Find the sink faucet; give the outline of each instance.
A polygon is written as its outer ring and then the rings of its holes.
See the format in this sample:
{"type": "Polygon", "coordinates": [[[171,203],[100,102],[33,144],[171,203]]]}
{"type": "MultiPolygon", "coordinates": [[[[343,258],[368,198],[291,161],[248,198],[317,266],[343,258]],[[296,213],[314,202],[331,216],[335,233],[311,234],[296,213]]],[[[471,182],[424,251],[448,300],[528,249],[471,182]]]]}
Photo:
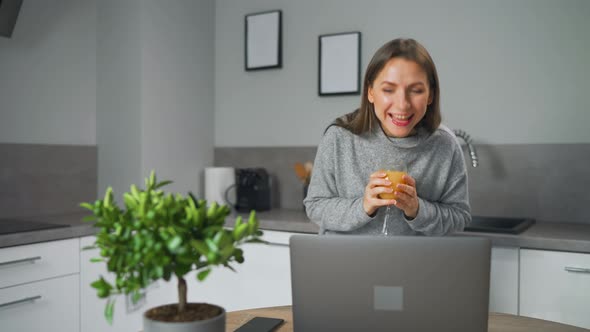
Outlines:
{"type": "Polygon", "coordinates": [[[464,140],[467,145],[472,163],[473,168],[478,166],[478,159],[476,151],[473,145],[472,144],[472,140],[470,136],[465,131],[458,129],[454,129],[453,131],[456,136],[461,138],[464,140]]]}

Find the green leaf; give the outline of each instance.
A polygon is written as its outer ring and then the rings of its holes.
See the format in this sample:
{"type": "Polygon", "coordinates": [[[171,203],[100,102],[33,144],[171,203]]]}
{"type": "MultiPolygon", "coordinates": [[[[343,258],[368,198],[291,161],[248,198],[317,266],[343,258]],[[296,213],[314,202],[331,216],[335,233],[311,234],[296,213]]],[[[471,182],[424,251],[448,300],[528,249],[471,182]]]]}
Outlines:
{"type": "Polygon", "coordinates": [[[114,300],[113,299],[109,299],[106,304],[104,314],[107,321],[111,326],[113,322],[114,303],[115,304],[114,300]]]}
{"type": "Polygon", "coordinates": [[[110,293],[112,289],[112,287],[101,275],[100,279],[91,283],[91,287],[95,288],[97,291],[97,296],[100,298],[106,298],[110,296],[110,293]]]}
{"type": "Polygon", "coordinates": [[[212,269],[208,269],[200,271],[197,275],[198,280],[202,282],[203,281],[207,278],[206,277],[210,274],[211,270],[212,269]]]}
{"type": "Polygon", "coordinates": [[[182,243],[182,239],[179,235],[175,236],[172,239],[167,242],[167,246],[170,251],[175,253],[182,243]]]}
{"type": "Polygon", "coordinates": [[[105,193],[104,200],[104,206],[106,207],[110,206],[112,201],[113,195],[113,191],[112,187],[108,187],[105,193]]]}
{"type": "Polygon", "coordinates": [[[136,201],[139,200],[139,191],[137,187],[138,186],[133,185],[132,184],[130,188],[132,196],[134,197],[136,201]]]}
{"type": "Polygon", "coordinates": [[[136,207],[137,206],[137,202],[135,198],[130,194],[129,193],[125,193],[123,196],[124,198],[124,202],[126,206],[128,209],[132,209],[136,207]]]}
{"type": "Polygon", "coordinates": [[[238,241],[242,239],[243,238],[245,233],[248,228],[248,224],[241,224],[239,225],[233,229],[233,236],[235,241],[238,241]]]}
{"type": "Polygon", "coordinates": [[[95,221],[96,219],[96,217],[92,215],[93,216],[85,216],[82,220],[85,222],[95,221]]]}
{"type": "Polygon", "coordinates": [[[146,185],[146,187],[152,187],[156,182],[156,177],[155,172],[153,169],[150,173],[149,180],[149,185],[146,185]]]}
{"type": "Polygon", "coordinates": [[[199,254],[207,256],[206,255],[208,254],[209,250],[206,244],[199,240],[191,240],[191,245],[199,254]]]}
{"type": "Polygon", "coordinates": [[[210,252],[217,253],[218,251],[218,247],[210,238],[206,238],[205,240],[205,244],[206,242],[208,249],[209,247],[210,252]]]}
{"type": "Polygon", "coordinates": [[[94,210],[94,206],[89,203],[85,202],[81,203],[80,202],[80,207],[82,207],[92,211],[94,210]]]}
{"type": "Polygon", "coordinates": [[[103,262],[105,260],[102,258],[92,258],[91,257],[90,262],[95,263],[99,262],[103,262]]]}
{"type": "Polygon", "coordinates": [[[173,183],[173,181],[167,180],[165,181],[163,181],[157,184],[154,188],[154,189],[158,189],[169,184],[173,183]]]}

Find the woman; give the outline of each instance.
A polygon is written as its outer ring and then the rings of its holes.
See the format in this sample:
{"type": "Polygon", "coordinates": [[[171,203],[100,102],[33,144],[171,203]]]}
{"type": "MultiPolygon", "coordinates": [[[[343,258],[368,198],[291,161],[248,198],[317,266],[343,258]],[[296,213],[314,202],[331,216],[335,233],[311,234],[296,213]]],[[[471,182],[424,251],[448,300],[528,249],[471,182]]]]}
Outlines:
{"type": "Polygon", "coordinates": [[[439,81],[434,63],[426,49],[413,39],[396,39],[385,44],[375,53],[366,70],[363,86],[361,105],[359,109],[336,120],[334,124],[328,127],[318,148],[308,194],[304,201],[308,217],[320,226],[320,232],[358,234],[382,234],[386,206],[392,205],[388,223],[389,235],[442,235],[462,230],[471,220],[468,193],[466,168],[460,146],[450,132],[440,129],[439,81]],[[408,173],[394,191],[382,168],[401,160],[407,165],[408,173]],[[395,199],[381,199],[379,194],[393,192],[395,199]]]}

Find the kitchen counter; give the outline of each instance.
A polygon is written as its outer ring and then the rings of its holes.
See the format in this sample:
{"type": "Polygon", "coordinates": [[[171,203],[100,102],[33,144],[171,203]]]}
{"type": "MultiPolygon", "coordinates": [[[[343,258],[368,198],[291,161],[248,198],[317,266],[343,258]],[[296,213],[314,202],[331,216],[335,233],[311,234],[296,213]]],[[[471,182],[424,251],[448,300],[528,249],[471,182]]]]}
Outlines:
{"type": "MultiPolygon", "coordinates": [[[[459,232],[454,235],[459,236],[482,236],[491,239],[493,246],[518,247],[523,248],[590,253],[590,224],[580,224],[560,222],[548,222],[538,221],[529,228],[519,234],[486,233],[480,232],[459,232]]],[[[304,212],[300,210],[289,210],[279,209],[259,213],[260,228],[269,230],[308,233],[313,233],[317,234],[319,230],[318,226],[310,222],[304,212]]],[[[235,218],[228,218],[227,225],[232,225],[235,218]]]]}
{"type": "Polygon", "coordinates": [[[36,243],[72,238],[96,234],[98,230],[93,227],[91,222],[83,222],[82,219],[90,213],[80,212],[82,213],[72,213],[46,216],[18,217],[15,219],[19,219],[59,224],[69,225],[69,227],[58,228],[7,234],[0,235],[0,248],[36,243]]]}
{"type": "MultiPolygon", "coordinates": [[[[455,236],[482,236],[491,239],[493,246],[518,247],[523,248],[564,251],[586,253],[590,253],[590,224],[583,224],[548,222],[538,221],[522,233],[516,235],[495,233],[459,232],[455,236]]],[[[92,227],[92,223],[81,221],[89,213],[73,213],[69,214],[39,217],[26,217],[31,220],[70,225],[70,227],[0,235],[0,248],[70,238],[79,237],[96,234],[97,229],[92,227]]],[[[302,210],[277,209],[258,213],[261,230],[268,230],[301,233],[317,234],[319,230],[318,226],[310,222],[302,210]]],[[[232,214],[227,218],[226,225],[230,227],[234,224],[237,214],[232,214]]],[[[248,214],[241,214],[246,220],[248,214]]]]}

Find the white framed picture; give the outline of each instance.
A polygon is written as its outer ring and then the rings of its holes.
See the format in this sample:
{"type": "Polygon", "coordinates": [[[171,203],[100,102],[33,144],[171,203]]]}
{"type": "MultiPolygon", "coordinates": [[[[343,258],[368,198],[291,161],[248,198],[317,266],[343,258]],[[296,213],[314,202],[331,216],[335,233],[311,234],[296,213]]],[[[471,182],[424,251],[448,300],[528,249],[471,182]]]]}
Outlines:
{"type": "Polygon", "coordinates": [[[245,71],[277,68],[282,68],[282,12],[278,10],[264,12],[245,15],[245,71]]]}
{"type": "Polygon", "coordinates": [[[318,92],[320,96],[337,95],[351,95],[360,93],[360,66],[361,36],[361,32],[345,32],[347,33],[328,34],[319,36],[319,75],[318,79],[319,90],[318,92]]]}

